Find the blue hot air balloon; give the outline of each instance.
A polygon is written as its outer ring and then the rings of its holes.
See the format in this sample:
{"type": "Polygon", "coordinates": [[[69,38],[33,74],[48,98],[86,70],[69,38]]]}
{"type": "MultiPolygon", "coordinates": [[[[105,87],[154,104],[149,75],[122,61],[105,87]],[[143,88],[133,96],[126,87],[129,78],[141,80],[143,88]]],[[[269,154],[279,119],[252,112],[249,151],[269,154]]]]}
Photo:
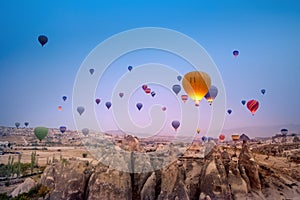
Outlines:
{"type": "Polygon", "coordinates": [[[178,75],[177,78],[178,81],[181,81],[182,77],[183,76],[178,75]]]}
{"type": "Polygon", "coordinates": [[[77,113],[78,111],[79,115],[82,115],[85,110],[86,109],[82,106],[78,106],[77,109],[77,113]]]}
{"type": "Polygon", "coordinates": [[[157,94],[153,91],[151,93],[152,98],[153,97],[157,94]]]}
{"type": "Polygon", "coordinates": [[[229,115],[233,112],[232,111],[231,109],[228,109],[227,112],[229,115]]]}
{"type": "Polygon", "coordinates": [[[67,96],[63,96],[62,98],[64,102],[65,101],[67,100],[67,96]]]}
{"type": "Polygon", "coordinates": [[[261,89],[261,93],[264,95],[266,91],[265,89],[261,89]]]}
{"type": "Polygon", "coordinates": [[[178,94],[181,90],[181,86],[179,85],[173,85],[172,89],[177,96],[178,94]]]}
{"type": "Polygon", "coordinates": [[[203,142],[206,142],[207,141],[207,137],[206,136],[202,136],[202,138],[201,138],[203,142]]]}
{"type": "Polygon", "coordinates": [[[130,71],[134,68],[132,66],[128,66],[128,70],[130,71]]]}
{"type": "Polygon", "coordinates": [[[108,110],[109,108],[110,110],[110,108],[112,105],[112,103],[110,102],[106,102],[105,104],[108,110]]]}
{"type": "Polygon", "coordinates": [[[38,40],[43,47],[48,41],[48,40],[47,36],[43,35],[40,35],[38,38],[38,40]]]}
{"type": "Polygon", "coordinates": [[[210,106],[216,97],[218,93],[218,91],[217,87],[216,87],[213,85],[212,84],[208,92],[205,96],[205,99],[209,102],[210,106]]]}
{"type": "Polygon", "coordinates": [[[141,103],[137,103],[136,106],[138,108],[139,112],[143,106],[143,104],[141,103]]]}
{"type": "Polygon", "coordinates": [[[246,104],[246,100],[242,100],[241,102],[243,106],[244,105],[246,104]]]}
{"type": "Polygon", "coordinates": [[[234,50],[233,52],[233,56],[236,57],[239,55],[239,51],[238,50],[234,50]]]}
{"type": "Polygon", "coordinates": [[[95,70],[93,69],[89,69],[90,74],[93,75],[93,74],[95,70]]]}
{"type": "Polygon", "coordinates": [[[66,126],[60,126],[60,128],[59,128],[61,133],[64,133],[66,130],[67,129],[66,126]]]}

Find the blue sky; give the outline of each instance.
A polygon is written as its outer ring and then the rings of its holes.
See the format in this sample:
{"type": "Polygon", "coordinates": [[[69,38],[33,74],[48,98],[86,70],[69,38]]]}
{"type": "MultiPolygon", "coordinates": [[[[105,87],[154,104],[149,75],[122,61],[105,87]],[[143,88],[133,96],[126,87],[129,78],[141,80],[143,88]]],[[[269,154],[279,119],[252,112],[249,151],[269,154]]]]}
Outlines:
{"type": "MultiPolygon", "coordinates": [[[[227,107],[232,109],[233,113],[226,117],[224,129],[247,126],[290,124],[298,124],[300,120],[300,110],[299,99],[300,93],[299,74],[300,60],[299,56],[300,48],[300,1],[278,1],[274,0],[258,1],[227,1],[127,1],[0,1],[0,21],[1,25],[0,50],[0,89],[1,93],[0,106],[0,125],[13,126],[16,121],[22,122],[29,121],[32,127],[39,125],[54,127],[65,125],[71,128],[75,128],[72,116],[72,91],[77,72],[82,62],[92,49],[110,36],[129,29],[144,27],[161,27],[175,30],[187,35],[203,46],[213,59],[222,75],[227,95],[227,107]],[[260,100],[261,106],[254,118],[239,102],[243,99],[249,100],[253,98],[260,100]],[[42,48],[36,39],[41,33],[48,36],[49,42],[42,48]],[[231,54],[237,48],[240,52],[239,57],[235,59],[231,54]],[[263,97],[258,90],[265,87],[267,91],[263,97]],[[64,94],[70,98],[64,103],[61,99],[64,94]],[[63,111],[57,111],[57,105],[63,105],[63,111]]],[[[143,60],[145,56],[137,55],[137,59],[143,60]]],[[[174,66],[178,70],[184,74],[184,69],[174,66]]],[[[105,129],[115,129],[114,124],[105,129]]],[[[112,70],[112,74],[123,73],[112,70]]],[[[210,108],[203,105],[205,111],[210,108]]],[[[109,114],[105,119],[109,121],[109,114]]],[[[124,63],[125,70],[128,64],[124,63]]],[[[104,83],[102,87],[106,88],[104,83]]]]}

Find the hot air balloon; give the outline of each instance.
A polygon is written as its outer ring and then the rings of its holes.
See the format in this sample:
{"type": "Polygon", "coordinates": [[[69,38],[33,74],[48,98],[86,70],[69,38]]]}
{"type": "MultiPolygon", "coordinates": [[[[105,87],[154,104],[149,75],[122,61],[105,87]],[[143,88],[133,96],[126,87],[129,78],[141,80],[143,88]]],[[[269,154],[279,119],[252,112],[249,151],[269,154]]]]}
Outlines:
{"type": "Polygon", "coordinates": [[[48,128],[44,127],[37,127],[34,129],[34,133],[37,138],[41,141],[47,136],[48,132],[48,128]]]}
{"type": "Polygon", "coordinates": [[[19,128],[20,124],[19,122],[15,122],[16,129],[17,128],[19,128]]]}
{"type": "Polygon", "coordinates": [[[93,75],[93,74],[95,70],[91,68],[92,69],[89,69],[90,74],[93,75]]]}
{"type": "Polygon", "coordinates": [[[180,125],[180,122],[176,120],[172,121],[172,126],[175,130],[176,131],[180,125]]]}
{"type": "Polygon", "coordinates": [[[288,129],[284,128],[282,129],[281,130],[281,134],[285,136],[288,134],[288,129]]]}
{"type": "Polygon", "coordinates": [[[26,122],[24,123],[25,127],[28,127],[29,123],[30,122],[26,122]]]}
{"type": "Polygon", "coordinates": [[[145,91],[146,94],[150,94],[151,93],[151,89],[150,88],[146,88],[145,91]]]}
{"type": "Polygon", "coordinates": [[[193,71],[184,75],[182,82],[183,87],[185,91],[190,98],[194,100],[196,105],[200,105],[199,104],[202,98],[206,95],[208,91],[211,86],[211,81],[210,77],[207,73],[199,71],[193,71]]]}
{"type": "Polygon", "coordinates": [[[130,71],[134,68],[132,66],[128,66],[128,70],[130,71]]]}
{"type": "Polygon", "coordinates": [[[86,109],[82,106],[78,106],[77,109],[77,111],[81,116],[85,110],[86,109]]]}
{"type": "Polygon", "coordinates": [[[166,111],[166,107],[162,107],[162,111],[166,111]]]}
{"type": "Polygon", "coordinates": [[[219,139],[222,143],[224,141],[225,137],[225,135],[224,134],[220,134],[219,137],[219,139]]]}
{"type": "Polygon", "coordinates": [[[207,137],[206,136],[202,136],[202,138],[201,138],[203,142],[206,142],[207,141],[207,137]]]}
{"type": "Polygon", "coordinates": [[[244,105],[246,104],[246,100],[242,100],[241,102],[243,106],[244,105]]]}
{"type": "Polygon", "coordinates": [[[143,106],[143,104],[141,103],[137,103],[136,106],[138,108],[139,112],[143,106]]]}
{"type": "Polygon", "coordinates": [[[59,129],[61,133],[64,133],[66,130],[67,129],[66,126],[60,126],[60,128],[59,129]]]}
{"type": "Polygon", "coordinates": [[[233,141],[235,142],[239,141],[240,136],[238,134],[234,134],[232,135],[231,136],[233,141]]]}
{"type": "Polygon", "coordinates": [[[247,107],[252,114],[253,116],[254,114],[257,110],[259,107],[259,102],[253,99],[251,101],[250,99],[247,103],[247,107]]]}
{"type": "Polygon", "coordinates": [[[58,110],[61,111],[62,111],[62,106],[58,106],[58,110]]]}
{"type": "Polygon", "coordinates": [[[205,99],[209,102],[210,106],[216,97],[218,93],[218,89],[214,86],[212,84],[209,90],[205,96],[205,99]]]}
{"type": "Polygon", "coordinates": [[[62,98],[64,102],[65,101],[67,100],[67,96],[63,96],[62,98]]]}
{"type": "Polygon", "coordinates": [[[177,78],[178,81],[181,81],[182,77],[183,76],[178,75],[177,78]]]}
{"type": "Polygon", "coordinates": [[[229,115],[233,112],[232,111],[231,109],[228,109],[227,112],[229,115]]]}
{"type": "Polygon", "coordinates": [[[239,55],[239,51],[235,50],[233,52],[233,56],[236,57],[239,55]]]}
{"type": "Polygon", "coordinates": [[[152,98],[153,97],[157,94],[153,91],[151,93],[152,98]]]}
{"type": "Polygon", "coordinates": [[[181,95],[181,98],[184,103],[188,100],[188,95],[181,95]]]}
{"type": "Polygon", "coordinates": [[[40,35],[38,38],[38,40],[43,47],[48,41],[48,38],[44,35],[40,35]]]}
{"type": "Polygon", "coordinates": [[[122,92],[121,93],[120,91],[119,96],[121,99],[124,95],[124,93],[122,92]]]}
{"type": "Polygon", "coordinates": [[[264,95],[266,91],[265,89],[261,89],[261,93],[264,95]]]}
{"type": "Polygon", "coordinates": [[[89,131],[89,129],[87,128],[83,128],[82,131],[83,135],[86,136],[88,135],[89,131]]]}
{"type": "Polygon", "coordinates": [[[197,133],[199,134],[201,130],[200,128],[197,128],[197,133]]]}
{"type": "Polygon", "coordinates": [[[178,94],[181,90],[181,86],[176,84],[177,85],[173,85],[172,88],[173,91],[177,96],[178,94]]]}
{"type": "Polygon", "coordinates": [[[98,98],[95,100],[96,104],[98,104],[102,101],[98,98]]]}
{"type": "Polygon", "coordinates": [[[110,102],[106,102],[105,104],[108,110],[109,110],[112,105],[112,103],[110,102]]]}
{"type": "Polygon", "coordinates": [[[142,89],[145,91],[147,89],[147,85],[142,85],[142,89]]]}

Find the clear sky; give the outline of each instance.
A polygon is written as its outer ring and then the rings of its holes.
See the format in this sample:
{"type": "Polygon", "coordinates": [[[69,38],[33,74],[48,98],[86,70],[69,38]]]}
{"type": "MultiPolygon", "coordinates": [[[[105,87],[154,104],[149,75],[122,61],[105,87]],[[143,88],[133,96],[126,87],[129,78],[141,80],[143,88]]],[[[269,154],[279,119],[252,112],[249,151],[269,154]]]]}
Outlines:
{"type": "MultiPolygon", "coordinates": [[[[300,92],[299,76],[300,72],[300,1],[256,0],[244,0],[176,1],[172,0],[160,1],[156,0],[142,1],[135,0],[129,1],[61,1],[45,0],[41,1],[3,0],[0,4],[0,22],[1,26],[0,49],[0,125],[11,126],[17,121],[23,125],[25,121],[29,122],[31,127],[39,125],[54,127],[65,125],[72,129],[75,128],[72,111],[72,93],[76,75],[82,63],[88,54],[101,42],[115,34],[129,29],[145,27],[161,27],[176,30],[192,38],[205,48],[217,66],[222,76],[226,92],[227,101],[226,108],[231,108],[233,113],[226,116],[224,128],[228,129],[236,127],[287,124],[300,124],[300,106],[299,102],[300,92]],[[254,117],[239,103],[243,99],[248,100],[253,98],[257,99],[261,105],[254,117]],[[49,42],[43,47],[38,43],[37,37],[42,34],[48,35],[49,42]],[[231,52],[236,49],[240,51],[238,58],[234,58],[231,52]],[[260,93],[261,87],[266,89],[265,96],[260,93]],[[68,95],[68,100],[63,102],[61,96],[68,95]],[[59,105],[64,106],[62,111],[56,110],[59,105]]],[[[168,64],[176,69],[180,73],[185,74],[190,67],[182,61],[169,55],[155,51],[144,51],[129,55],[126,59],[120,58],[116,63],[124,68],[115,68],[111,66],[103,80],[99,82],[99,89],[96,93],[102,100],[97,111],[98,121],[104,121],[104,130],[111,130],[116,129],[112,116],[104,106],[104,102],[108,100],[114,84],[113,79],[127,72],[127,65],[140,65],[144,62],[154,62],[168,64]]],[[[170,100],[168,107],[175,106],[176,98],[172,92],[158,86],[152,85],[158,93],[165,95],[160,102],[158,99],[155,103],[167,104],[166,100],[170,100]]],[[[136,112],[135,104],[131,110],[132,119],[141,125],[146,125],[149,121],[148,116],[136,112]]],[[[137,89],[129,102],[133,104],[140,99],[145,102],[145,111],[152,103],[137,89]]],[[[204,100],[200,108],[203,115],[210,116],[209,106],[204,100]]],[[[174,111],[167,119],[165,127],[170,129],[170,121],[179,117],[174,111]]]]}

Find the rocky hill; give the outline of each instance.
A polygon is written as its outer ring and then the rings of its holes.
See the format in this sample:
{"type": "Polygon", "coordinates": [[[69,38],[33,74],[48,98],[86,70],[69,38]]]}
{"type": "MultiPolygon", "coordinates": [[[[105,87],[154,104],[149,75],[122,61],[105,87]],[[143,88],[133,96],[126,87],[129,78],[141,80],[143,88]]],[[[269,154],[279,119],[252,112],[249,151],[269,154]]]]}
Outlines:
{"type": "MultiPolygon", "coordinates": [[[[216,146],[210,153],[206,155],[204,159],[200,158],[181,157],[159,170],[143,173],[132,173],[119,171],[106,166],[101,163],[93,164],[86,161],[80,161],[75,159],[62,162],[58,162],[48,166],[45,170],[41,178],[40,183],[49,188],[51,192],[46,197],[46,199],[54,200],[55,199],[85,199],[89,200],[100,199],[139,200],[137,199],[150,200],[163,200],[167,199],[174,200],[195,200],[214,199],[218,200],[251,199],[295,199],[299,198],[300,193],[298,180],[294,179],[292,175],[287,173],[281,173],[277,168],[272,168],[267,164],[257,161],[253,156],[246,142],[236,157],[232,150],[216,146]]],[[[144,165],[154,166],[156,162],[150,159],[144,159],[144,165]]],[[[133,168],[132,163],[127,163],[123,161],[119,163],[133,168]]]]}

